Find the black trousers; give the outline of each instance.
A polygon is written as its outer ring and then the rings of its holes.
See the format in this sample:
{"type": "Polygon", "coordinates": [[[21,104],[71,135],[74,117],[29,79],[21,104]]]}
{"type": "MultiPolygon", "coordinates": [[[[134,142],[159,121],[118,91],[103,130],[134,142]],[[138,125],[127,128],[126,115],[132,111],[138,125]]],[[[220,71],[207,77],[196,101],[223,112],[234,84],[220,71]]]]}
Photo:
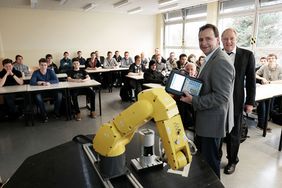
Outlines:
{"type": "Polygon", "coordinates": [[[81,95],[85,95],[90,98],[90,107],[91,112],[95,111],[95,91],[93,89],[89,88],[81,88],[79,89],[72,89],[71,91],[71,95],[74,109],[75,113],[76,114],[80,112],[78,100],[78,96],[81,95]]]}
{"type": "Polygon", "coordinates": [[[239,161],[238,155],[240,143],[241,135],[242,116],[242,112],[241,114],[235,115],[234,118],[234,126],[231,131],[231,132],[227,134],[226,139],[227,155],[228,163],[231,164],[237,164],[239,161]]]}
{"type": "Polygon", "coordinates": [[[220,180],[220,161],[221,159],[219,153],[219,149],[221,141],[221,138],[202,137],[197,135],[196,135],[195,139],[195,143],[198,149],[198,150],[204,158],[206,162],[207,162],[218,177],[220,180]]]}

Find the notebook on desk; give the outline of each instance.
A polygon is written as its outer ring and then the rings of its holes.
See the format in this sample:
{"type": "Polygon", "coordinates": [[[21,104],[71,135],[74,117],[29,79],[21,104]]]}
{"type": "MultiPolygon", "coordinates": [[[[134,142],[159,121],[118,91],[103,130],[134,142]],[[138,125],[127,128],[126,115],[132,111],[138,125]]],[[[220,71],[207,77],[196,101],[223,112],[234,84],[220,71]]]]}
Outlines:
{"type": "Polygon", "coordinates": [[[180,96],[185,94],[183,93],[186,92],[187,92],[194,96],[198,96],[200,93],[203,83],[202,81],[196,78],[191,77],[187,75],[182,74],[181,72],[177,70],[173,70],[170,74],[168,80],[166,84],[165,90],[169,93],[180,96]]]}

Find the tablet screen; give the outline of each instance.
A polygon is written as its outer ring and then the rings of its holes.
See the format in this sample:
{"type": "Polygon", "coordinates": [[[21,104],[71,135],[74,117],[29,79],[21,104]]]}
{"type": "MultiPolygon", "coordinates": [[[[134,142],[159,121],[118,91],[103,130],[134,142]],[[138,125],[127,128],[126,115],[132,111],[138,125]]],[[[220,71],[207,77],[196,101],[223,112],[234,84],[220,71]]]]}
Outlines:
{"type": "Polygon", "coordinates": [[[170,88],[177,91],[181,92],[182,90],[183,85],[185,81],[185,76],[178,74],[174,74],[170,85],[170,88]]]}
{"type": "Polygon", "coordinates": [[[171,71],[171,73],[169,77],[165,88],[167,92],[176,95],[183,95],[183,92],[186,91],[192,95],[194,96],[198,96],[200,93],[201,88],[202,86],[202,82],[199,80],[195,78],[189,77],[188,75],[184,75],[182,74],[178,71],[174,70],[175,71],[171,71]]]}

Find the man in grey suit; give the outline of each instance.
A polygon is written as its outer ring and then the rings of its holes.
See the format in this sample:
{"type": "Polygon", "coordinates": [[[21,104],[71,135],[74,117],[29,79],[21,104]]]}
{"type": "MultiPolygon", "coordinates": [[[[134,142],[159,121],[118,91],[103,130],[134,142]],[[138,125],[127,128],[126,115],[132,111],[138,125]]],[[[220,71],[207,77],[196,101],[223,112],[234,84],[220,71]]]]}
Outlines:
{"type": "Polygon", "coordinates": [[[199,96],[193,96],[186,92],[184,97],[183,95],[180,100],[192,104],[196,113],[196,119],[195,126],[196,136],[195,141],[200,152],[204,158],[219,178],[220,178],[220,163],[219,148],[221,140],[233,126],[233,100],[232,96],[233,92],[233,86],[235,74],[234,66],[230,62],[229,58],[226,53],[221,50],[219,46],[220,42],[218,29],[213,24],[206,24],[199,29],[199,44],[200,48],[206,56],[205,61],[200,70],[198,78],[203,81],[203,86],[199,96]]]}
{"type": "Polygon", "coordinates": [[[255,69],[255,60],[254,56],[252,52],[248,50],[236,47],[237,37],[237,33],[233,28],[229,28],[223,31],[221,38],[224,47],[224,51],[229,55],[231,61],[234,65],[236,74],[235,77],[233,98],[234,100],[234,126],[230,133],[226,137],[227,154],[228,162],[227,166],[223,169],[225,174],[232,174],[235,170],[236,165],[239,161],[238,155],[240,143],[241,133],[241,129],[243,110],[247,113],[251,112],[255,103],[256,82],[255,69]],[[246,88],[246,101],[245,98],[244,85],[246,88]]]}

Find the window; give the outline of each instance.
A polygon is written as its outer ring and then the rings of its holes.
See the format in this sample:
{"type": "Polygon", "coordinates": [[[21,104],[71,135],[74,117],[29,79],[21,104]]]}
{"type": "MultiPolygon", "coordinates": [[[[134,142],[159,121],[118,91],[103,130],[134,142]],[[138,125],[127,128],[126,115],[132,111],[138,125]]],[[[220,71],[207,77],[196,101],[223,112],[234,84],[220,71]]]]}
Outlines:
{"type": "Polygon", "coordinates": [[[282,11],[280,12],[260,14],[259,17],[258,31],[257,42],[257,46],[260,47],[265,47],[276,48],[281,46],[282,40],[282,11]]]}
{"type": "Polygon", "coordinates": [[[260,6],[263,7],[269,6],[273,5],[282,4],[282,0],[260,0],[260,6]]]}
{"type": "Polygon", "coordinates": [[[237,45],[243,47],[250,47],[251,45],[251,43],[250,42],[253,35],[253,24],[254,16],[240,16],[236,17],[232,17],[224,18],[219,20],[219,31],[221,34],[224,30],[225,29],[231,27],[235,29],[236,30],[238,34],[238,38],[237,45]]]}
{"type": "Polygon", "coordinates": [[[225,1],[221,2],[220,14],[226,13],[237,12],[253,10],[255,9],[255,0],[228,0],[230,1],[225,1]]]}
{"type": "Polygon", "coordinates": [[[170,25],[166,25],[165,28],[165,45],[168,46],[181,46],[182,44],[182,24],[174,24],[170,25]]]}
{"type": "Polygon", "coordinates": [[[205,24],[206,24],[206,21],[200,21],[196,22],[189,22],[185,24],[185,36],[184,40],[185,42],[185,46],[190,47],[198,47],[199,45],[198,38],[198,34],[199,28],[205,24]]]}

